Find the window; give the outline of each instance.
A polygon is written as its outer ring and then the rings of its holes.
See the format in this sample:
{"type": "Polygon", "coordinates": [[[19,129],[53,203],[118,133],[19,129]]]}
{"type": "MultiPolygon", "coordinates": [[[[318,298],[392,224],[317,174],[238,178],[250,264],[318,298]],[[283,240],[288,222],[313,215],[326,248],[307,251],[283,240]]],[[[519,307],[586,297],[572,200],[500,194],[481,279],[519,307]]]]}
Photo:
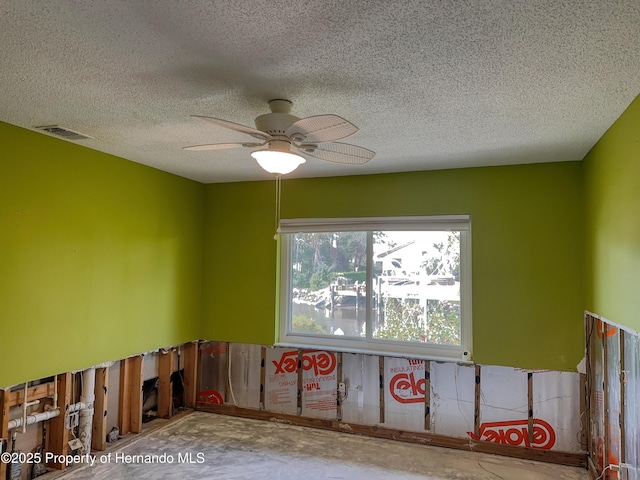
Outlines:
{"type": "Polygon", "coordinates": [[[471,272],[470,221],[468,216],[440,216],[340,219],[303,219],[281,220],[280,345],[333,348],[338,350],[397,354],[433,358],[471,359],[471,272]]]}

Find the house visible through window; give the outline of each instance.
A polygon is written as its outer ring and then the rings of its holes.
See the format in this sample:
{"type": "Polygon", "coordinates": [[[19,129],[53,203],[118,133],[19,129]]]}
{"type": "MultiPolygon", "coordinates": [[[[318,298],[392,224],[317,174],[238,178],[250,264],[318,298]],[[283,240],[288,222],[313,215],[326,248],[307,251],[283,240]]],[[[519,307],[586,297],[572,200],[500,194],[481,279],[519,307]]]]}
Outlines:
{"type": "Polygon", "coordinates": [[[340,219],[303,219],[282,221],[280,344],[331,348],[340,350],[406,354],[416,356],[470,359],[471,339],[471,293],[470,222],[468,216],[340,219]]]}

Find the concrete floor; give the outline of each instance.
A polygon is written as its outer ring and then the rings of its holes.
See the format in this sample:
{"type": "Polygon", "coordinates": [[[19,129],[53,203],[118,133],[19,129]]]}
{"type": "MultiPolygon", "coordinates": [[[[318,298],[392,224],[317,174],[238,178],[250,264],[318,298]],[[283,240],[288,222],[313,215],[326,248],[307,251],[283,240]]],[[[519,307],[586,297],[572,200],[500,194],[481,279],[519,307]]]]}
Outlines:
{"type": "Polygon", "coordinates": [[[142,434],[129,444],[111,452],[111,459],[104,458],[101,465],[99,454],[95,465],[82,466],[58,478],[81,480],[134,479],[284,479],[412,480],[417,479],[440,480],[451,479],[466,480],[589,480],[586,470],[484,454],[389,441],[273,423],[195,412],[147,434],[142,434]],[[141,455],[137,458],[122,458],[116,463],[116,455],[141,455]],[[166,457],[143,457],[162,454],[166,457]]]}

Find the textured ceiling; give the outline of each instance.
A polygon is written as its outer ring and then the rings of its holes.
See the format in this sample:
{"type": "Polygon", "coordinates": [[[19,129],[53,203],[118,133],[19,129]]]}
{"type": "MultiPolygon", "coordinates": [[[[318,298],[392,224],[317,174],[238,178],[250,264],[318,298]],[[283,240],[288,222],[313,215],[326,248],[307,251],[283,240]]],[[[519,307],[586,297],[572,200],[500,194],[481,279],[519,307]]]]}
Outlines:
{"type": "Polygon", "coordinates": [[[580,160],[640,91],[640,0],[432,1],[332,0],[176,1],[86,0],[78,1],[4,0],[0,2],[0,120],[24,127],[57,124],[93,137],[76,143],[206,183],[270,178],[249,155],[248,149],[188,153],[180,148],[192,144],[244,141],[243,135],[191,118],[190,114],[214,116],[254,127],[253,118],[268,111],[267,100],[284,97],[294,102],[293,113],[300,117],[328,113],[338,114],[356,124],[361,131],[345,141],[377,151],[376,157],[364,167],[345,166],[309,159],[291,177],[329,176],[523,163],[580,160]]]}

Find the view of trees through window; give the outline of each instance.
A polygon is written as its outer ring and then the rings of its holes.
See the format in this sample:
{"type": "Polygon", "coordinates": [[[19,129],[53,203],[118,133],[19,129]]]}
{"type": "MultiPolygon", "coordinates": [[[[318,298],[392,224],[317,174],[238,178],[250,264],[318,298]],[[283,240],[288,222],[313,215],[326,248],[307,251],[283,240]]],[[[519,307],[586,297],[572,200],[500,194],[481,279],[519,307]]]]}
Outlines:
{"type": "Polygon", "coordinates": [[[372,286],[367,290],[367,232],[337,232],[297,233],[291,235],[291,333],[366,337],[385,340],[455,345],[461,345],[460,278],[460,231],[373,231],[370,237],[372,242],[372,286]],[[367,336],[367,311],[370,316],[370,332],[367,336]]]}

